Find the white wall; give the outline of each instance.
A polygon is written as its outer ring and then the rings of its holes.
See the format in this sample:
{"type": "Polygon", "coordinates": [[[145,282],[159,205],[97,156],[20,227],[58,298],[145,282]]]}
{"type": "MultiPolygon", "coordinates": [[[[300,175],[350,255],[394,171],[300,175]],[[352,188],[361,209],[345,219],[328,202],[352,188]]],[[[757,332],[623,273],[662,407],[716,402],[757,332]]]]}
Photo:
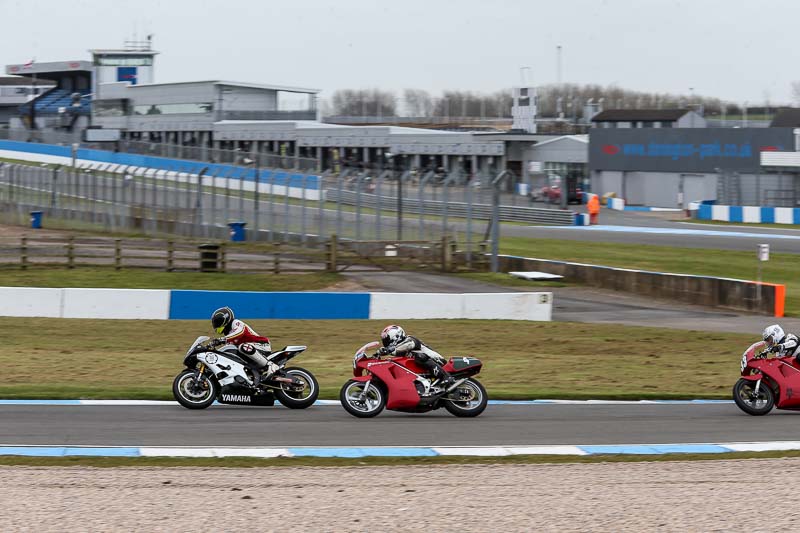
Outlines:
{"type": "Polygon", "coordinates": [[[0,316],[63,318],[130,319],[169,319],[170,290],[102,289],[82,289],[0,287],[0,316]]]}
{"type": "Polygon", "coordinates": [[[370,307],[370,319],[430,319],[437,318],[454,319],[458,318],[475,319],[490,319],[550,321],[552,316],[552,293],[477,293],[455,294],[427,293],[372,293],[370,307]]]}

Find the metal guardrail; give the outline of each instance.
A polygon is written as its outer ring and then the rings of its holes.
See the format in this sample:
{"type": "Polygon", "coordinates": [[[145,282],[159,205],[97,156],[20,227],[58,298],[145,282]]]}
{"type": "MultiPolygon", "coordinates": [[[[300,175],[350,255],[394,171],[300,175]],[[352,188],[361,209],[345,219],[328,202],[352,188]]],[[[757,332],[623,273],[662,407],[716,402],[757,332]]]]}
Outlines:
{"type": "MultiPolygon", "coordinates": [[[[499,220],[507,222],[521,222],[558,225],[574,225],[574,215],[572,211],[552,209],[501,205],[499,209],[499,220]]],[[[490,220],[492,213],[492,206],[485,204],[472,204],[471,209],[467,203],[450,201],[446,203],[448,216],[463,218],[470,216],[475,219],[490,220]]],[[[333,202],[340,202],[346,205],[358,205],[358,192],[325,188],[325,200],[333,202]]],[[[426,199],[423,204],[422,213],[426,215],[444,215],[446,202],[426,199]]],[[[410,197],[402,200],[403,211],[417,214],[421,213],[419,199],[410,197]]],[[[378,208],[378,196],[374,194],[360,193],[360,206],[368,208],[378,208]]],[[[392,211],[396,210],[397,202],[397,197],[380,195],[380,210],[392,211]]]]}

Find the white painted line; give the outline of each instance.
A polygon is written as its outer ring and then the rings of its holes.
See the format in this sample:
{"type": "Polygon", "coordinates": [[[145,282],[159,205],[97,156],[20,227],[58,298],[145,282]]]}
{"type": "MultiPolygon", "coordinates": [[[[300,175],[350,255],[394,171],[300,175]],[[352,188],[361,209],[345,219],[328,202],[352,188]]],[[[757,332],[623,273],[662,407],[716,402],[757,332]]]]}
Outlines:
{"type": "Polygon", "coordinates": [[[792,450],[796,450],[800,449],[800,441],[775,441],[771,442],[762,442],[740,443],[725,443],[719,445],[735,451],[769,451],[792,450]]]}
{"type": "Polygon", "coordinates": [[[432,447],[433,450],[440,455],[471,456],[505,456],[510,454],[504,447],[487,447],[477,446],[475,447],[432,447]]]}
{"type": "Polygon", "coordinates": [[[556,445],[554,446],[533,446],[511,447],[505,447],[505,450],[511,455],[588,455],[585,451],[581,450],[578,446],[562,445],[556,445]]]}

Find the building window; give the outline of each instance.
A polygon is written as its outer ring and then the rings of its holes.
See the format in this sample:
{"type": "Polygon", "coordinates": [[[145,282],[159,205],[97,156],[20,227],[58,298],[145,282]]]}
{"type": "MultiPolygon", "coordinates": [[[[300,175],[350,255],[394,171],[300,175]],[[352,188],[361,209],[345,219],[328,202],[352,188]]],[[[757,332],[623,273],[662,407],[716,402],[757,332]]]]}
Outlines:
{"type": "Polygon", "coordinates": [[[662,121],[661,123],[661,127],[664,128],[672,128],[672,122],[666,121],[662,121]]]}
{"type": "Polygon", "coordinates": [[[213,103],[180,103],[178,104],[160,104],[134,105],[133,112],[134,115],[150,115],[173,114],[210,114],[213,110],[213,103]]]}
{"type": "Polygon", "coordinates": [[[641,127],[644,128],[653,128],[654,126],[654,122],[652,121],[644,121],[641,123],[641,127]]]}
{"type": "Polygon", "coordinates": [[[153,66],[153,56],[141,57],[132,57],[122,55],[124,56],[100,56],[96,57],[94,62],[95,66],[153,66]]]}

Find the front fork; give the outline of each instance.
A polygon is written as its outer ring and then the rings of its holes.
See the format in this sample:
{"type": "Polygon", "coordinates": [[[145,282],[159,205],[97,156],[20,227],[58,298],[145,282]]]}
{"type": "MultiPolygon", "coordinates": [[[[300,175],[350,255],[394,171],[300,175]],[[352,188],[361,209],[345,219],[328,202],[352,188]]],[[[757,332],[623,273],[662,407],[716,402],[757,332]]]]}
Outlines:
{"type": "Polygon", "coordinates": [[[763,380],[759,379],[756,383],[756,387],[755,385],[753,396],[756,398],[757,398],[760,390],[761,382],[763,380]]]}

